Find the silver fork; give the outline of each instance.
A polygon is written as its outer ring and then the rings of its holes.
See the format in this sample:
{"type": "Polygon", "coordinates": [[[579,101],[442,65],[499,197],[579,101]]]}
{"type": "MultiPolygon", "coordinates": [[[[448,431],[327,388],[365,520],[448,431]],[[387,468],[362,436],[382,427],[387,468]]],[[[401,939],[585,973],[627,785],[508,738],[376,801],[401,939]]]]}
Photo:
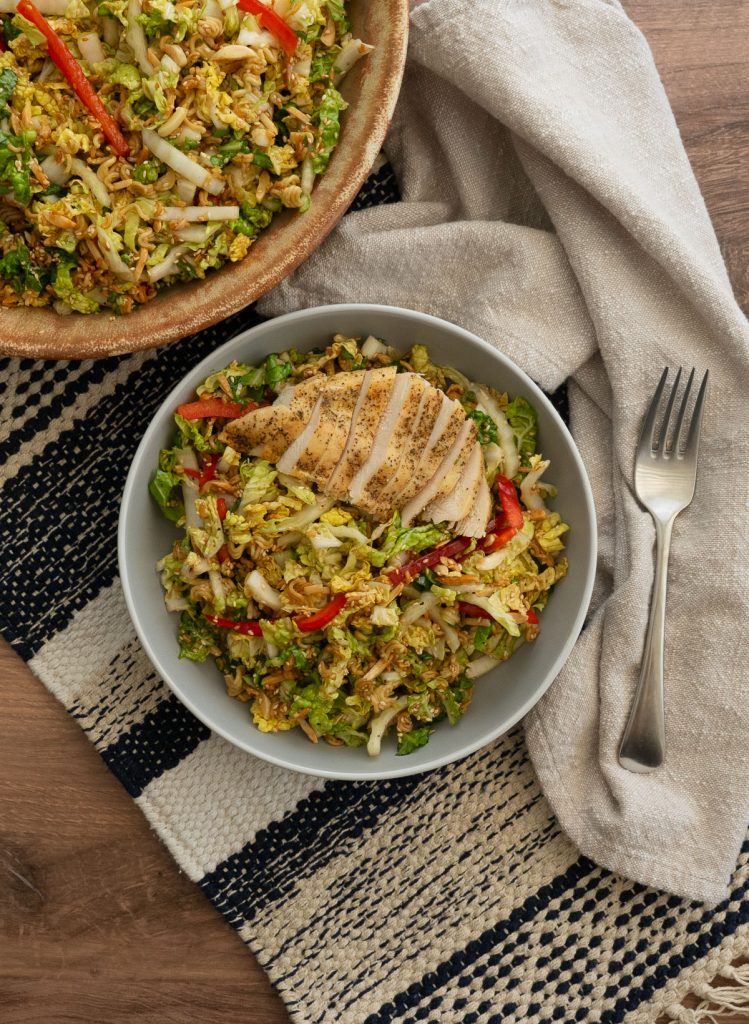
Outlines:
{"type": "Polygon", "coordinates": [[[644,420],[635,458],[635,492],[642,505],[650,512],[656,526],[656,563],[651,608],[637,688],[619,750],[619,762],[624,768],[637,773],[651,772],[662,764],[665,756],[664,669],[665,614],[668,564],[672,527],[676,516],[690,504],[694,494],[701,420],[709,372],[703,377],[689,422],[684,422],[695,371],[691,370],[673,425],[672,421],[681,375],[681,367],[677,372],[658,431],[658,413],[669,372],[667,367],[663,372],[644,420]]]}

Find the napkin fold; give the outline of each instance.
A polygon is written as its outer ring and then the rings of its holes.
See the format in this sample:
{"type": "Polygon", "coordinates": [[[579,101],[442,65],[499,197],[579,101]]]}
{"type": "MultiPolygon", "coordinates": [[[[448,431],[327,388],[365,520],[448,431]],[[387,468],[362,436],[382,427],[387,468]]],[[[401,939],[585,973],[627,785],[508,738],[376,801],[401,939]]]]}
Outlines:
{"type": "Polygon", "coordinates": [[[749,690],[747,683],[749,425],[743,391],[749,378],[749,327],[736,304],[714,233],[646,42],[615,0],[424,1],[413,4],[408,67],[386,150],[399,182],[403,201],[350,214],[307,263],[261,302],[261,312],[271,315],[323,302],[365,301],[419,308],[474,330],[509,355],[547,390],[569,379],[572,430],[590,475],[597,506],[601,556],[588,626],[552,688],[526,721],[527,742],[541,785],[563,827],[585,856],[632,879],[700,901],[723,899],[749,817],[749,690]],[[649,775],[634,775],[619,767],[616,753],[635,688],[643,646],[653,574],[654,528],[633,493],[633,457],[641,420],[665,365],[711,370],[695,499],[676,521],[670,567],[666,649],[667,755],[664,767],[649,775]]]}

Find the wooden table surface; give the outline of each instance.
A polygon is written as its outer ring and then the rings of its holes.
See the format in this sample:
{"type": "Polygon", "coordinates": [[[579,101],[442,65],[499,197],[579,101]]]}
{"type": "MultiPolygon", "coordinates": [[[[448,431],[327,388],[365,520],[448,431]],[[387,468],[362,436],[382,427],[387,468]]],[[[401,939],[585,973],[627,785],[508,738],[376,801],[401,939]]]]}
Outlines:
{"type": "MultiPolygon", "coordinates": [[[[129,797],[104,766],[80,730],[8,647],[0,645],[0,679],[4,696],[0,744],[0,1018],[4,1024],[240,1024],[289,1024],[285,1009],[243,944],[187,878],[182,876],[129,797]]],[[[625,0],[625,7],[648,38],[709,209],[739,302],[745,310],[749,303],[749,3],[743,0],[625,0]]],[[[723,1017],[725,1024],[740,1018],[723,1017]]]]}

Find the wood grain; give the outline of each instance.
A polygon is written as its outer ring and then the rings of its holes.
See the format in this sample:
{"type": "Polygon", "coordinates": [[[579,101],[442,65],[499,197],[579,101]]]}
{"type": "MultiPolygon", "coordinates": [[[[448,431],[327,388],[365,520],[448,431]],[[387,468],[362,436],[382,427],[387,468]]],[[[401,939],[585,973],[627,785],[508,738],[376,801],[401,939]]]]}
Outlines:
{"type": "MultiPolygon", "coordinates": [[[[189,880],[180,874],[134,804],[108,772],[81,732],[6,645],[0,645],[0,675],[4,695],[0,755],[0,1018],[4,1024],[247,1024],[288,1024],[288,1015],[255,961],[189,880]]],[[[742,0],[633,0],[624,5],[649,40],[720,241],[737,297],[743,308],[749,306],[749,120],[749,5],[742,0]]],[[[727,1016],[724,1024],[739,1024],[741,1018],[727,1016]]]]}
{"type": "Polygon", "coordinates": [[[0,642],[0,675],[5,709],[0,746],[0,1019],[5,1024],[214,1024],[288,1024],[285,1009],[244,945],[191,882],[182,875],[129,796],[110,773],[78,727],[7,645],[0,642]]]}
{"type": "Polygon", "coordinates": [[[749,48],[749,4],[742,0],[624,0],[625,9],[647,37],[718,238],[736,296],[743,310],[749,309],[749,48]]]}

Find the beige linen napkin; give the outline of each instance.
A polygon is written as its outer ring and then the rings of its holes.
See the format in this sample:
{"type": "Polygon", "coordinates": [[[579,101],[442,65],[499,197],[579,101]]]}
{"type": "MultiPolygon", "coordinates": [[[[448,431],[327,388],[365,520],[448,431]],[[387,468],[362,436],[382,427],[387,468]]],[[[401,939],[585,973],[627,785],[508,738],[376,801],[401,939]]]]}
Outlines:
{"type": "Polygon", "coordinates": [[[386,151],[401,185],[402,202],[349,215],[314,257],[262,302],[262,311],[271,314],[322,302],[372,301],[423,309],[471,328],[507,353],[548,390],[570,377],[571,425],[592,480],[599,518],[600,563],[589,623],[560,676],[526,723],[529,749],[544,790],[562,825],[586,856],[633,879],[699,900],[722,899],[749,817],[749,689],[747,685],[749,424],[744,396],[749,380],[749,328],[734,299],[713,231],[646,42],[618,4],[604,0],[428,1],[413,5],[409,65],[386,151]],[[647,777],[630,774],[618,765],[616,752],[638,675],[653,574],[654,527],[632,493],[632,463],[641,418],[664,365],[711,369],[696,498],[675,523],[667,625],[667,758],[665,766],[647,777]]]}

